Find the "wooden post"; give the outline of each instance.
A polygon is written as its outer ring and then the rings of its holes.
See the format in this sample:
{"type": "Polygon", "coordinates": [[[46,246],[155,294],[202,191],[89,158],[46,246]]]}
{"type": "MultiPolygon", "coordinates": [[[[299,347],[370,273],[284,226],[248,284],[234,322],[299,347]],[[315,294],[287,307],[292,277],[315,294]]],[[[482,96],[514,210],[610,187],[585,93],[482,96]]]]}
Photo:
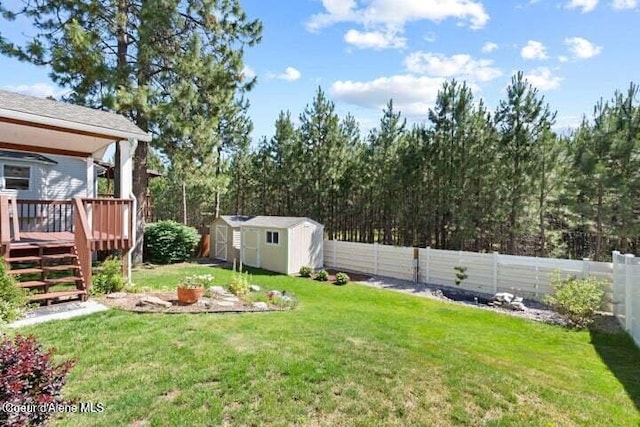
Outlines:
{"type": "Polygon", "coordinates": [[[414,283],[418,283],[419,281],[419,248],[413,248],[413,257],[414,277],[414,283]]]}
{"type": "Polygon", "coordinates": [[[330,243],[331,241],[333,249],[332,252],[332,262],[333,262],[332,266],[333,268],[337,268],[337,243],[339,243],[335,240],[331,240],[330,243]]]}

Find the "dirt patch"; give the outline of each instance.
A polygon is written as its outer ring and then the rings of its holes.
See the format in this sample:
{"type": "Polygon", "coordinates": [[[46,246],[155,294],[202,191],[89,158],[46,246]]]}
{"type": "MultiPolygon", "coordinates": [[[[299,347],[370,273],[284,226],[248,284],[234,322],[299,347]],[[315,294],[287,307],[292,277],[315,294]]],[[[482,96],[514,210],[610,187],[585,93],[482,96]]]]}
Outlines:
{"type": "MultiPolygon", "coordinates": [[[[346,273],[349,277],[351,282],[357,282],[368,281],[372,277],[361,273],[346,272],[346,273]]],[[[328,281],[332,283],[336,281],[336,275],[339,271],[340,270],[330,269],[325,270],[329,273],[329,277],[328,281]]]]}
{"type": "Polygon", "coordinates": [[[269,308],[260,308],[254,307],[252,302],[236,301],[228,301],[224,299],[204,297],[196,303],[192,304],[182,304],[177,300],[176,292],[153,292],[141,294],[127,294],[119,298],[110,298],[103,296],[94,298],[106,306],[134,312],[147,313],[226,313],[280,311],[285,309],[271,304],[266,305],[269,308]],[[155,297],[167,302],[171,303],[171,307],[166,307],[151,305],[140,305],[140,301],[145,297],[155,297]]]}

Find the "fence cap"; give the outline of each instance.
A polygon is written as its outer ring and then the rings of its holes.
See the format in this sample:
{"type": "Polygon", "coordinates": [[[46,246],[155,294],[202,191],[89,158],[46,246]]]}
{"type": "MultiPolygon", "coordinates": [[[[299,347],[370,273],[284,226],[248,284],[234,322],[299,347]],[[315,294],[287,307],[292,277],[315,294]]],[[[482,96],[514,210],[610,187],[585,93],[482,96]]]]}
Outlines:
{"type": "Polygon", "coordinates": [[[635,255],[628,253],[623,256],[630,258],[634,258],[635,256],[635,255]]]}

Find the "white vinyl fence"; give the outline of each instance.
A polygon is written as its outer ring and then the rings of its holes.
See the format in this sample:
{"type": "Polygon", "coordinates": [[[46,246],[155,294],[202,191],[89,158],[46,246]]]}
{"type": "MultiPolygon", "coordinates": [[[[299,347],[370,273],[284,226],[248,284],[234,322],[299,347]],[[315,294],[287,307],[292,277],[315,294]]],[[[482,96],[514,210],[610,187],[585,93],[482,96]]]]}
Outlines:
{"type": "Polygon", "coordinates": [[[623,327],[633,338],[637,345],[640,346],[640,259],[630,254],[623,255],[616,251],[612,254],[613,262],[613,311],[616,316],[623,327]]]}
{"type": "Polygon", "coordinates": [[[552,291],[550,284],[552,276],[558,271],[563,276],[572,275],[578,277],[592,276],[611,285],[607,289],[607,300],[612,303],[605,308],[614,313],[623,327],[640,347],[640,257],[612,252],[612,263],[591,261],[587,259],[575,260],[515,256],[496,253],[480,253],[391,246],[324,240],[324,266],[340,270],[359,272],[429,284],[449,286],[480,293],[491,294],[499,292],[510,292],[533,299],[540,300],[552,291]],[[466,267],[467,278],[459,285],[455,285],[456,266],[466,267]]]}
{"type": "MultiPolygon", "coordinates": [[[[613,278],[613,263],[596,262],[585,259],[580,261],[559,259],[514,256],[495,253],[476,253],[472,252],[389,246],[324,240],[324,265],[339,270],[354,271],[430,284],[449,286],[480,293],[491,294],[499,292],[514,292],[522,296],[540,300],[551,291],[550,280],[553,274],[558,270],[562,276],[573,275],[579,277],[593,276],[611,283],[613,278]],[[466,267],[467,278],[459,285],[455,285],[456,266],[466,267]]],[[[607,291],[611,298],[611,288],[607,291]]]]}

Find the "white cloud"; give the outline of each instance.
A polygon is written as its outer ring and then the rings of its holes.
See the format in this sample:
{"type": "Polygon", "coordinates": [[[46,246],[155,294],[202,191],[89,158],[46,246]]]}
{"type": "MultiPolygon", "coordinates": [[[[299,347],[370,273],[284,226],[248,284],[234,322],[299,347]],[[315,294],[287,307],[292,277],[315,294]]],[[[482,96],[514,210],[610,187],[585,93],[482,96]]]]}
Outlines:
{"type": "Polygon", "coordinates": [[[242,70],[242,76],[243,74],[245,80],[249,80],[253,79],[256,75],[255,70],[254,70],[249,66],[245,64],[242,70]]]}
{"type": "Polygon", "coordinates": [[[457,54],[449,57],[439,54],[419,51],[411,54],[405,60],[405,65],[408,71],[417,74],[427,74],[432,76],[449,78],[456,77],[471,81],[485,82],[495,79],[503,74],[499,69],[492,66],[493,61],[485,59],[475,59],[467,54],[457,54]]]}
{"type": "Polygon", "coordinates": [[[32,96],[43,98],[49,97],[58,98],[64,95],[70,91],[51,85],[47,83],[36,83],[32,84],[12,85],[4,86],[3,89],[10,91],[32,96]]]}
{"type": "Polygon", "coordinates": [[[394,106],[405,115],[414,117],[426,115],[435,102],[437,94],[445,80],[445,78],[408,75],[396,75],[388,77],[383,77],[368,81],[335,81],[331,87],[330,92],[335,99],[351,104],[367,108],[382,109],[391,98],[394,102],[394,106]]]}
{"type": "Polygon", "coordinates": [[[620,10],[632,9],[636,8],[638,4],[638,0],[613,0],[612,5],[613,9],[620,10]]]}
{"type": "Polygon", "coordinates": [[[547,91],[557,89],[560,85],[562,78],[553,75],[552,71],[546,67],[538,67],[524,74],[525,79],[533,86],[537,88],[542,91],[547,91]]]}
{"type": "Polygon", "coordinates": [[[540,41],[529,40],[525,46],[521,50],[521,54],[522,58],[531,60],[536,59],[542,60],[547,58],[546,48],[540,41]]]}
{"type": "Polygon", "coordinates": [[[570,0],[565,7],[569,9],[573,9],[580,8],[582,13],[586,13],[591,11],[595,9],[598,3],[598,0],[570,0]]]}
{"type": "Polygon", "coordinates": [[[283,80],[288,82],[292,82],[300,79],[301,75],[300,71],[293,67],[287,67],[284,72],[280,74],[268,73],[267,77],[271,79],[278,79],[283,80]]]}
{"type": "Polygon", "coordinates": [[[345,34],[344,39],[347,43],[361,49],[375,49],[379,50],[383,49],[394,48],[398,49],[406,47],[406,38],[400,36],[394,31],[385,31],[387,32],[377,31],[361,32],[352,28],[345,34]]]}
{"type": "Polygon", "coordinates": [[[322,0],[325,11],[314,15],[309,19],[306,25],[308,30],[316,31],[334,24],[342,22],[351,22],[363,24],[368,27],[377,26],[388,28],[402,29],[406,23],[415,21],[426,20],[438,22],[448,19],[454,19],[469,25],[473,29],[483,28],[490,19],[482,3],[474,0],[369,0],[360,2],[355,0],[322,0]]]}
{"type": "Polygon", "coordinates": [[[484,53],[490,53],[498,49],[499,48],[498,44],[497,44],[493,42],[486,42],[483,46],[481,50],[484,53]]]}
{"type": "Polygon", "coordinates": [[[568,62],[569,58],[568,57],[564,55],[560,55],[559,57],[558,55],[558,61],[562,63],[568,62]]]}
{"type": "Polygon", "coordinates": [[[571,38],[566,38],[564,41],[568,47],[571,53],[577,58],[583,59],[587,59],[595,56],[601,53],[603,48],[601,46],[597,46],[588,40],[580,37],[573,37],[571,38]]]}

